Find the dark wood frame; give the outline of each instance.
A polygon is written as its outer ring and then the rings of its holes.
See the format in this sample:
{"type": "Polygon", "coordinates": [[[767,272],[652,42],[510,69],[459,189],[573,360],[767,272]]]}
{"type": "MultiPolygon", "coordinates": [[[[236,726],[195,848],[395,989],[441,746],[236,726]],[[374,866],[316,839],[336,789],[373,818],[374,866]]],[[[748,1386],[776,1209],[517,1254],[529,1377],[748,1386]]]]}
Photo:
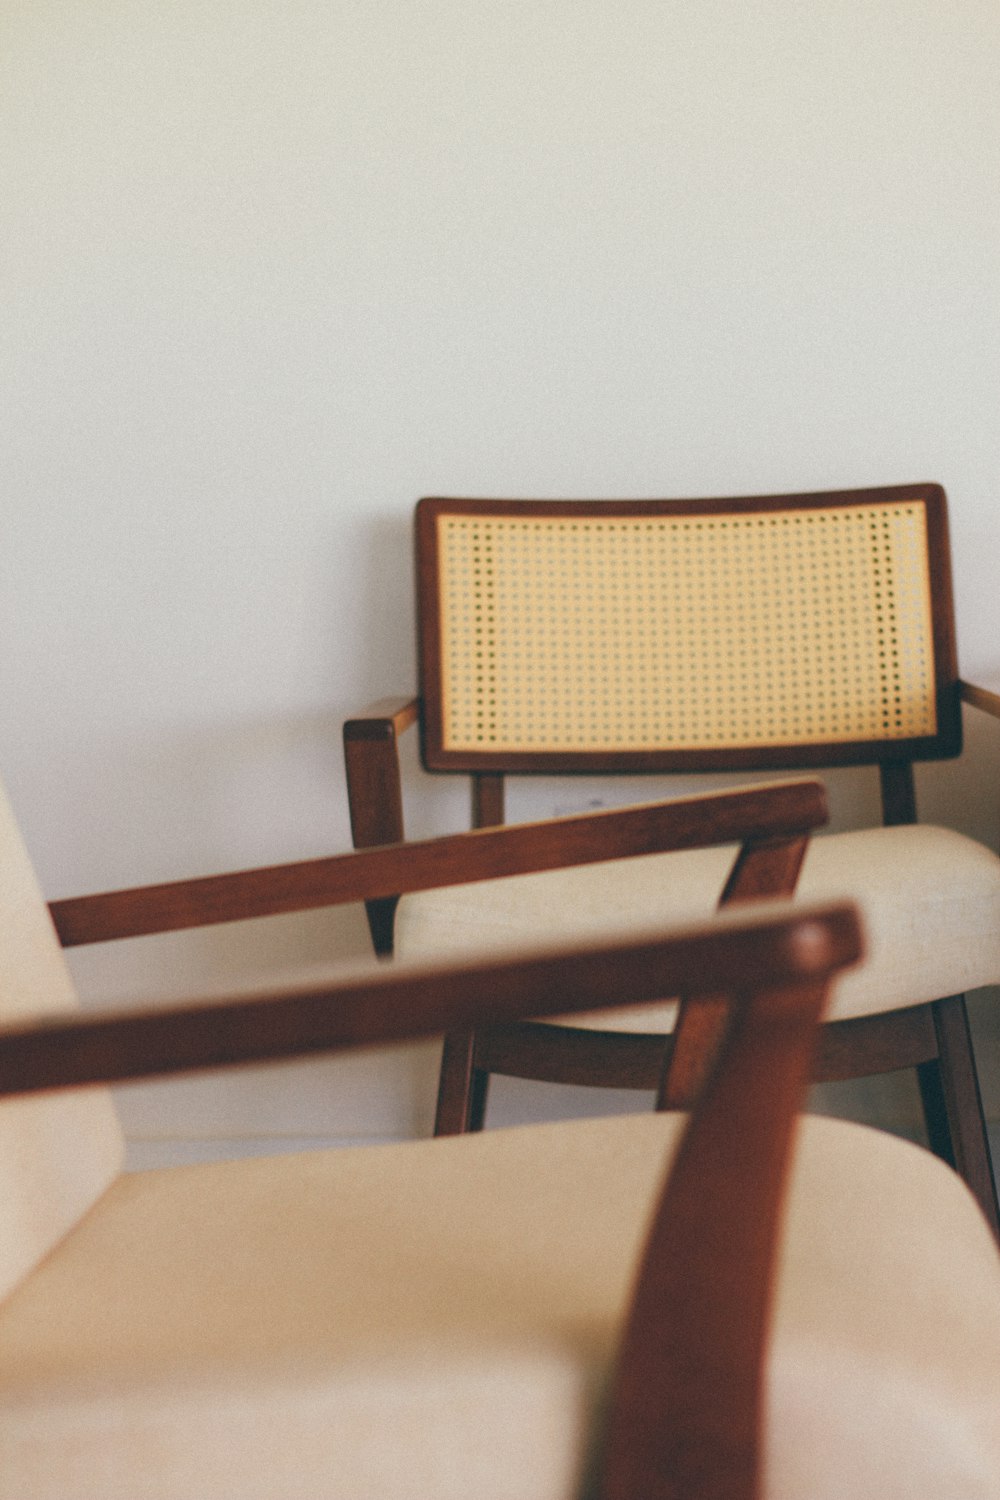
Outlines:
{"type": "MultiPolygon", "coordinates": [[[[794,1118],[804,1093],[815,1026],[832,977],[861,954],[860,929],[854,908],[842,903],[723,926],[702,926],[685,933],[476,964],[387,970],[305,991],[175,1007],[169,1011],[60,1018],[0,1030],[0,1096],[241,1064],[416,1038],[455,1028],[476,1029],[562,1010],[642,1003],[668,991],[725,998],[730,1021],[711,1078],[707,1079],[656,1209],[636,1280],[612,1387],[602,1458],[600,1495],[610,1500],[760,1500],[763,1376],[783,1191],[794,1118]]],[[[395,873],[397,852],[388,850],[339,860],[337,890],[350,889],[353,869],[357,894],[395,873]]],[[[436,861],[434,843],[415,846],[417,866],[436,861]]],[[[195,906],[177,908],[182,925],[190,925],[195,906]]],[[[219,921],[217,906],[206,901],[205,921],[219,921]]],[[[204,900],[204,883],[197,884],[192,902],[204,900]]],[[[248,884],[257,906],[260,884],[248,884]]]]}

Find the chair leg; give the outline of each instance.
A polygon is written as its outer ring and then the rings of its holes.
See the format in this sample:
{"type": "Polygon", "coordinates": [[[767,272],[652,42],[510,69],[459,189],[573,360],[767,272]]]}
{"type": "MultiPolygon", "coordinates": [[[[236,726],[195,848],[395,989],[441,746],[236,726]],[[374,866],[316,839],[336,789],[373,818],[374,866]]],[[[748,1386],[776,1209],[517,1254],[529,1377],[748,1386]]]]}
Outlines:
{"type": "Polygon", "coordinates": [[[472,1073],[467,1131],[472,1132],[482,1131],[484,1127],[490,1076],[485,1070],[473,1068],[472,1073]]]}
{"type": "Polygon", "coordinates": [[[453,1135],[483,1130],[489,1079],[488,1073],[473,1066],[474,1034],[470,1032],[448,1033],[444,1040],[441,1064],[434,1131],[435,1136],[453,1135]]]}
{"type": "Polygon", "coordinates": [[[938,1059],[921,1065],[918,1072],[931,1149],[954,1167],[965,1180],[980,1204],[996,1235],[1000,1238],[1000,1208],[992,1169],[991,1156],[964,996],[957,995],[934,1002],[933,1011],[938,1047],[938,1059]]]}
{"type": "Polygon", "coordinates": [[[934,1154],[954,1168],[955,1163],[939,1058],[935,1057],[929,1061],[919,1064],[916,1069],[929,1148],[934,1154]]]}

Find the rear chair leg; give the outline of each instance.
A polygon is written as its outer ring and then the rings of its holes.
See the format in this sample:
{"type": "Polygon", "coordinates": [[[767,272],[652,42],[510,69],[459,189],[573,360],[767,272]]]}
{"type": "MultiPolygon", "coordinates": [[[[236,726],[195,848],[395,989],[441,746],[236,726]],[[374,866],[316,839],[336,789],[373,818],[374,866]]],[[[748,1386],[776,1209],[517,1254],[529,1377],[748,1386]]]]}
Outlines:
{"type": "Polygon", "coordinates": [[[482,1130],[486,1108],[489,1074],[473,1066],[474,1034],[470,1032],[448,1033],[444,1039],[434,1131],[435,1136],[453,1135],[482,1130]]]}
{"type": "Polygon", "coordinates": [[[940,999],[932,1006],[938,1045],[938,1059],[921,1065],[918,1074],[931,1149],[954,1167],[967,1183],[980,1204],[995,1234],[1000,1239],[1000,1210],[992,1167],[989,1142],[975,1063],[964,994],[940,999]]]}

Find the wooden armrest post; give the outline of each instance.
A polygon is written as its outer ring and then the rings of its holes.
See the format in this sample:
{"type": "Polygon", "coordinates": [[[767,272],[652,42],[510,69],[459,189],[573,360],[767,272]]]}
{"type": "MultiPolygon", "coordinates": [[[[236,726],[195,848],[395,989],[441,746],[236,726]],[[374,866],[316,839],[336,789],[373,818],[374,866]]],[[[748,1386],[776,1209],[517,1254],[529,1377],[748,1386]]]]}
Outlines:
{"type": "Polygon", "coordinates": [[[505,816],[504,779],[502,773],[473,773],[471,785],[471,803],[472,827],[479,828],[503,824],[505,816]]]}
{"type": "MultiPolygon", "coordinates": [[[[419,699],[387,699],[373,705],[360,716],[346,721],[343,731],[344,752],[352,837],[355,849],[402,842],[405,837],[398,736],[418,719],[419,699]]],[[[366,913],[375,952],[381,957],[392,953],[394,918],[399,896],[390,896],[366,902],[366,913]]]]}
{"type": "Polygon", "coordinates": [[[672,1169],[649,1235],[622,1347],[607,1431],[604,1500],[760,1500],[763,1369],[783,1194],[794,1123],[809,1077],[816,1028],[829,986],[825,981],[743,995],[734,1007],[731,1025],[718,1065],[695,1112],[672,1169]]]}
{"type": "Polygon", "coordinates": [[[965,702],[977,708],[993,717],[1000,718],[1000,690],[991,689],[979,684],[961,680],[959,684],[961,699],[965,702]]]}
{"type": "MultiPolygon", "coordinates": [[[[724,1002],[701,997],[697,1005],[682,1000],[671,1047],[668,1052],[656,1102],[657,1109],[689,1109],[700,1095],[723,1041],[729,1022],[729,1007],[724,1002]]],[[[808,835],[783,838],[749,838],[742,844],[719,901],[720,908],[763,899],[787,898],[793,896],[808,846],[808,835]]]]}

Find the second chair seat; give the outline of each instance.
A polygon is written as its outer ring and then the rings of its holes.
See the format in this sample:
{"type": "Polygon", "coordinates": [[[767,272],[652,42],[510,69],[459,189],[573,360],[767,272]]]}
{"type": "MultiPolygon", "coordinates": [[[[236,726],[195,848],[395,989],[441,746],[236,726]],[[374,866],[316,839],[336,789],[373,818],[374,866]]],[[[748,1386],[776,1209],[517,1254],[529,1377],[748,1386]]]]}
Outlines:
{"type": "MultiPolygon", "coordinates": [[[[826,1019],[840,1021],[909,1007],[1000,981],[1000,859],[984,846],[949,829],[922,823],[819,836],[811,840],[794,899],[807,902],[848,895],[864,909],[869,946],[867,963],[842,977],[834,988],[826,1019]]],[[[401,899],[396,916],[396,954],[402,959],[476,954],[542,940],[594,940],[607,934],[705,918],[716,906],[736,852],[734,845],[638,857],[600,866],[583,866],[410,894],[401,899]]],[[[564,1018],[573,1027],[649,1033],[673,1030],[677,1005],[668,1004],[564,1018]]]]}
{"type": "MultiPolygon", "coordinates": [[[[586,1445],[656,1190],[685,1124],[681,1116],[649,1114],[386,1147],[322,1152],[122,1176],[0,1311],[0,1495],[5,1500],[131,1500],[196,1495],[208,1500],[273,1500],[284,1453],[295,1448],[299,1481],[282,1480],[281,1500],[464,1500],[479,1493],[519,1500],[573,1500],[585,1494],[586,1445]]],[[[924,1151],[861,1126],[806,1119],[796,1148],[770,1363],[764,1500],[996,1500],[1000,1457],[1000,1267],[989,1231],[963,1184],[924,1151]]]]}

